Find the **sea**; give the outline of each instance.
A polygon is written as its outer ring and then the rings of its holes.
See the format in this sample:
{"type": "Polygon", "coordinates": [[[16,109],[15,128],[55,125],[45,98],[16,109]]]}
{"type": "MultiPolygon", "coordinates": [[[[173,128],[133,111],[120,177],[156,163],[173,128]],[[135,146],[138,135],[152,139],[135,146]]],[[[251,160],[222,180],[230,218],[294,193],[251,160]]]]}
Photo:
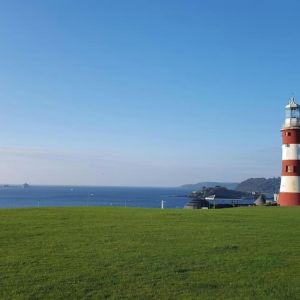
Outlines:
{"type": "MultiPolygon", "coordinates": [[[[164,201],[164,208],[183,208],[190,199],[188,196],[193,190],[178,188],[137,187],[103,187],[73,186],[33,186],[26,188],[22,186],[0,186],[0,208],[42,207],[83,206],[104,206],[127,207],[154,208],[161,208],[162,201],[164,201]]],[[[217,199],[218,203],[222,203],[233,204],[231,203],[249,204],[253,203],[253,200],[243,200],[217,199]]]]}
{"type": "Polygon", "coordinates": [[[0,187],[0,208],[42,207],[77,206],[114,206],[152,208],[160,208],[163,200],[165,208],[183,208],[189,199],[187,196],[191,191],[186,189],[178,188],[134,187],[106,187],[68,186],[30,186],[27,188],[20,186],[11,186],[3,187],[0,187]]]}

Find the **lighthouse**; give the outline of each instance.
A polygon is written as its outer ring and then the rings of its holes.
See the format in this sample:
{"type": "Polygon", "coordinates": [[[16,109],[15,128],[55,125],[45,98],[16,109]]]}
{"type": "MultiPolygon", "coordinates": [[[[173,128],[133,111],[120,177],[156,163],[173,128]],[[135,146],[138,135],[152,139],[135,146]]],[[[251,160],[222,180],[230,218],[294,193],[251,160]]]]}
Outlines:
{"type": "Polygon", "coordinates": [[[285,120],[282,130],[281,128],[282,140],[282,162],[281,181],[279,198],[279,202],[280,206],[291,206],[300,205],[300,105],[296,103],[295,98],[291,98],[288,104],[285,108],[286,115],[285,116],[285,120]]]}

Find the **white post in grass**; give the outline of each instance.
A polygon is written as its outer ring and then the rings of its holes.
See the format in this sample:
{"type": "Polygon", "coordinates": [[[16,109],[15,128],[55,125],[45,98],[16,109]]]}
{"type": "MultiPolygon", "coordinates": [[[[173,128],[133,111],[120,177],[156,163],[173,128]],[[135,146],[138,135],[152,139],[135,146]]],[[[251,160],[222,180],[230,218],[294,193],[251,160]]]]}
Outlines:
{"type": "Polygon", "coordinates": [[[161,201],[161,209],[164,209],[164,205],[166,201],[162,200],[161,201]]]}

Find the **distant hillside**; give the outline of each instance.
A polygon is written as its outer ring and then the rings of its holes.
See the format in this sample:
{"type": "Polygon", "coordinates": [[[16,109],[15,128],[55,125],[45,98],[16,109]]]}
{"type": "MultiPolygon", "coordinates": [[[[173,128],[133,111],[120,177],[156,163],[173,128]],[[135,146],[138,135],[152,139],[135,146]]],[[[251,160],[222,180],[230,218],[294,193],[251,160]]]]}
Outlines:
{"type": "Polygon", "coordinates": [[[280,186],[280,177],[276,178],[251,178],[244,181],[239,184],[236,188],[237,191],[248,192],[252,192],[269,193],[273,194],[274,193],[278,193],[280,186]]]}
{"type": "Polygon", "coordinates": [[[232,190],[236,189],[236,187],[240,184],[238,183],[237,183],[219,182],[198,182],[200,183],[192,184],[186,184],[179,187],[184,188],[192,190],[199,190],[203,188],[204,187],[213,187],[220,186],[225,187],[228,189],[232,189],[232,190]]]}
{"type": "Polygon", "coordinates": [[[216,187],[207,187],[192,193],[190,196],[194,198],[203,198],[215,195],[216,199],[220,198],[225,199],[239,199],[243,197],[247,197],[251,196],[251,194],[244,192],[235,190],[231,190],[224,187],[218,186],[216,187]]]}

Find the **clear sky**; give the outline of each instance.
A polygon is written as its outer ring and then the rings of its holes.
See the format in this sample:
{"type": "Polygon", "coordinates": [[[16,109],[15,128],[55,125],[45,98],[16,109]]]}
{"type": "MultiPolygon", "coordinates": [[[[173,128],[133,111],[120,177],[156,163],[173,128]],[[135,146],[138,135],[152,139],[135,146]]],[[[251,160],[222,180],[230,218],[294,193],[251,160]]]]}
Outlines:
{"type": "Polygon", "coordinates": [[[299,54],[300,42],[299,18],[300,1],[232,0],[113,0],[77,1],[55,0],[0,1],[0,183],[62,184],[154,186],[171,186],[207,180],[226,181],[238,181],[251,177],[271,177],[280,175],[281,146],[280,131],[284,116],[284,106],[291,95],[300,96],[299,54]]]}

